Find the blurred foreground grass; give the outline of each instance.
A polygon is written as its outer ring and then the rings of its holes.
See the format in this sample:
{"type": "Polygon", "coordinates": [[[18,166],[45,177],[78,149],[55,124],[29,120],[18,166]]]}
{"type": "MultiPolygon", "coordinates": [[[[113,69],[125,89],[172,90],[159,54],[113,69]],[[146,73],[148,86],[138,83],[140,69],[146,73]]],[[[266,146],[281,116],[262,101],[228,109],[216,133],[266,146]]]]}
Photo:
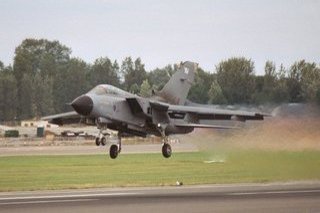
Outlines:
{"type": "Polygon", "coordinates": [[[145,186],[153,186],[174,185],[177,180],[189,185],[194,184],[237,183],[265,182],[280,181],[313,180],[320,180],[320,151],[275,151],[245,150],[243,151],[233,151],[218,153],[176,153],[169,159],[164,159],[161,154],[134,154],[120,155],[118,159],[112,160],[106,155],[59,156],[22,156],[0,157],[0,191],[33,190],[62,189],[79,188],[104,187],[145,186]]]}

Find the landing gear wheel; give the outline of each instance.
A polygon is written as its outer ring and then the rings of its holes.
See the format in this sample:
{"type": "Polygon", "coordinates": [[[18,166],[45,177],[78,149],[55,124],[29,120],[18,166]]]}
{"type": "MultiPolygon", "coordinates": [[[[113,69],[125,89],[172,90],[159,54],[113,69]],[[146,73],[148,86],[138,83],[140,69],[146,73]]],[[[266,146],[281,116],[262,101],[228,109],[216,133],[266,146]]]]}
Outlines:
{"type": "Polygon", "coordinates": [[[112,145],[111,146],[109,152],[111,158],[113,159],[117,158],[119,152],[118,147],[118,146],[114,144],[112,145]]]}
{"type": "Polygon", "coordinates": [[[104,137],[102,137],[101,141],[101,145],[104,146],[106,145],[106,138],[104,137]]]}
{"type": "Polygon", "coordinates": [[[100,139],[99,137],[98,137],[96,137],[95,142],[96,146],[100,146],[100,142],[101,144],[100,139]]]}
{"type": "Polygon", "coordinates": [[[169,158],[171,156],[172,152],[172,150],[170,144],[165,143],[162,147],[162,153],[165,158],[169,158]]]}

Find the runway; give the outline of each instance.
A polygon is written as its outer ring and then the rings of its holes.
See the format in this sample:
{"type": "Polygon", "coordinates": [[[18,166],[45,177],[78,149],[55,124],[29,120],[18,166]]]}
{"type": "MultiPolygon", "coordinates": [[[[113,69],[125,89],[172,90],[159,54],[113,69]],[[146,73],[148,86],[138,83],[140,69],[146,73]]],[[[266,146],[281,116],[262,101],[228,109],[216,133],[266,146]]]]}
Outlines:
{"type": "Polygon", "coordinates": [[[8,212],[12,213],[19,212],[44,212],[49,213],[57,212],[61,213],[68,212],[115,212],[119,213],[124,212],[189,212],[320,212],[320,182],[298,182],[300,183],[256,184],[212,185],[147,188],[134,188],[71,190],[39,192],[0,193],[0,212],[8,212]]]}

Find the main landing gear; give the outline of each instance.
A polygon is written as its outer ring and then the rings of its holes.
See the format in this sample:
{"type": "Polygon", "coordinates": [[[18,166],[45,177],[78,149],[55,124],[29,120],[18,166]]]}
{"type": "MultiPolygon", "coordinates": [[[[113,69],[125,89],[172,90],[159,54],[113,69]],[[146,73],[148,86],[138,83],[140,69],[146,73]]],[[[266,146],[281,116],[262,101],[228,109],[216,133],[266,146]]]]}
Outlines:
{"type": "MultiPolygon", "coordinates": [[[[163,157],[168,158],[170,158],[172,154],[172,149],[170,143],[169,145],[169,141],[168,136],[165,135],[164,128],[161,128],[161,125],[158,125],[159,129],[159,131],[161,134],[162,139],[163,143],[162,148],[162,153],[163,157]]],[[[117,138],[116,142],[111,142],[111,145],[109,149],[109,155],[111,159],[116,159],[120,153],[121,151],[121,144],[122,132],[118,132],[117,138]]],[[[101,146],[99,145],[105,146],[107,143],[106,134],[103,134],[102,131],[102,127],[99,132],[99,134],[97,138],[96,136],[95,143],[97,146],[101,146]]]]}
{"type": "MultiPolygon", "coordinates": [[[[116,159],[120,153],[121,151],[121,133],[118,133],[118,139],[116,144],[113,144],[110,146],[109,153],[111,159],[116,159]]],[[[172,153],[172,149],[170,144],[169,143],[168,137],[166,137],[162,140],[164,141],[162,148],[162,155],[166,158],[167,158],[171,157],[172,153]]]]}
{"type": "Polygon", "coordinates": [[[167,158],[171,157],[172,153],[172,149],[170,143],[169,145],[169,141],[168,137],[163,134],[162,137],[163,142],[162,151],[162,155],[166,158],[167,158]]]}
{"type": "Polygon", "coordinates": [[[109,152],[110,158],[114,159],[117,158],[118,154],[119,154],[119,150],[117,145],[113,144],[110,146],[109,152]]]}
{"type": "Polygon", "coordinates": [[[117,144],[112,144],[110,147],[109,152],[110,158],[114,159],[117,158],[118,154],[120,154],[121,150],[121,134],[122,133],[118,132],[118,137],[117,144]]]}
{"type": "Polygon", "coordinates": [[[157,128],[158,126],[158,130],[160,133],[162,138],[163,144],[162,149],[162,153],[163,157],[167,158],[171,157],[172,153],[172,149],[170,144],[169,143],[169,139],[167,135],[165,133],[165,126],[161,125],[161,123],[158,123],[157,128]]]}
{"type": "Polygon", "coordinates": [[[168,143],[164,143],[162,147],[162,153],[165,158],[167,158],[171,157],[172,153],[172,149],[170,144],[168,143]]]}

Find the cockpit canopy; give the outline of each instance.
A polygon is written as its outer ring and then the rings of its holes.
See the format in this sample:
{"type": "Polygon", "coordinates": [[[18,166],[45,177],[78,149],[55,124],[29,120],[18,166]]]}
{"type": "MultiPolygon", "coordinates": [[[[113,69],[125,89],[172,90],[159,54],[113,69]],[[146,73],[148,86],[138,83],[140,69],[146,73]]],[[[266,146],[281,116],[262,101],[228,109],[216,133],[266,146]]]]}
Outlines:
{"type": "Polygon", "coordinates": [[[125,91],[111,85],[105,84],[101,84],[95,87],[87,93],[89,94],[102,95],[109,95],[126,96],[131,96],[133,95],[125,91]]]}

